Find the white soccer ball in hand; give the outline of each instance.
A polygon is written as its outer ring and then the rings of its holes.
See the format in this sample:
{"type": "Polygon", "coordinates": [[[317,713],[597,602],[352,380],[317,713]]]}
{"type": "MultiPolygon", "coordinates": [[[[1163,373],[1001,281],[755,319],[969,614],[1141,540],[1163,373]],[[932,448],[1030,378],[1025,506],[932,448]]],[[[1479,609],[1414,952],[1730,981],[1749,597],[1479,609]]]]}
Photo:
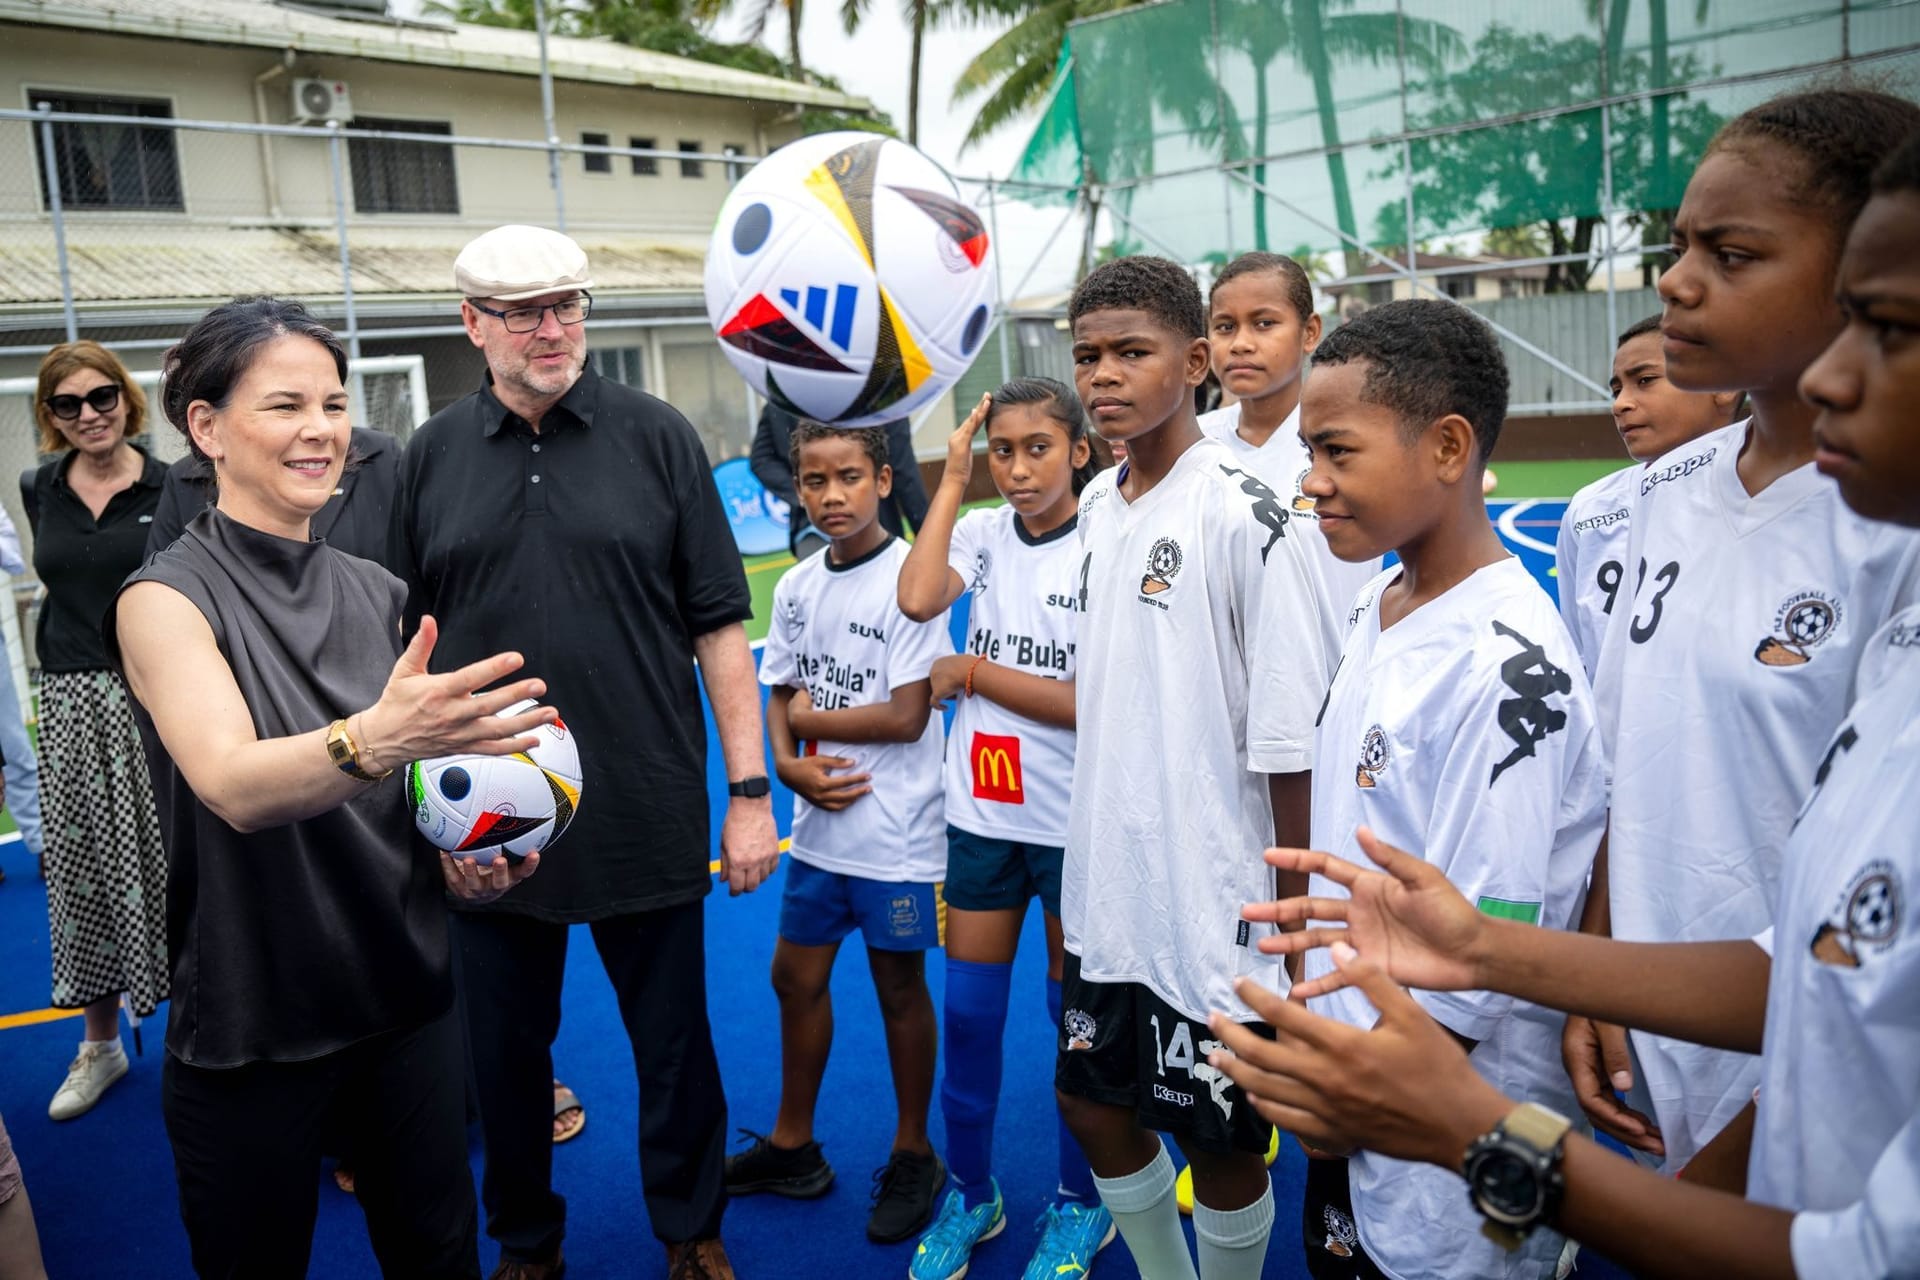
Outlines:
{"type": "MultiPolygon", "coordinates": [[[[583,777],[576,740],[563,722],[557,721],[531,731],[538,741],[529,751],[505,756],[457,755],[413,762],[406,767],[406,786],[417,829],[432,845],[454,856],[488,862],[500,854],[515,862],[529,853],[542,852],[560,837],[579,808],[583,777]]],[[[502,710],[501,717],[516,716],[536,705],[530,698],[502,710]]]]}

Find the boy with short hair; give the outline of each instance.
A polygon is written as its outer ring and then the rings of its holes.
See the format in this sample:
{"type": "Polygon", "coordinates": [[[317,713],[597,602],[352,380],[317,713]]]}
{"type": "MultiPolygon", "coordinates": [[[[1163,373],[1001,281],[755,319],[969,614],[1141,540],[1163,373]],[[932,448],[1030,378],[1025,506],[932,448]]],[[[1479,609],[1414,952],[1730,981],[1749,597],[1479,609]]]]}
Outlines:
{"type": "Polygon", "coordinates": [[[827,552],[799,563],[778,582],[759,680],[770,688],[766,722],[779,778],[796,793],[791,849],[771,977],[781,1010],[782,1094],[774,1130],[727,1160],[725,1182],[732,1195],[766,1191],[798,1199],[823,1195],[835,1177],[814,1137],[814,1111],[832,1040],[829,978],[841,941],[857,928],[863,935],[884,1021],[898,1108],[897,1131],[866,1231],[878,1243],[904,1241],[928,1223],[947,1174],[927,1139],[927,1119],[935,1066],[937,1025],[924,974],[924,951],[939,944],[940,881],[946,864],[941,784],[942,726],[931,714],[931,666],[952,651],[944,614],[918,624],[899,611],[895,586],[908,548],[876,519],[892,480],[885,433],[877,428],[845,428],[803,421],[791,437],[797,491],[812,524],[830,539],[827,552]]]}
{"type": "Polygon", "coordinates": [[[1077,746],[1060,902],[1066,953],[1056,1082],[1062,1113],[1089,1159],[1100,1192],[1145,1277],[1191,1280],[1196,1274],[1175,1209],[1175,1170],[1155,1129],[1171,1133],[1193,1167],[1200,1276],[1214,1280],[1258,1277],[1272,1227],[1272,1190],[1263,1159],[1272,1130],[1205,1055],[1218,1046],[1203,1021],[1214,1008],[1254,1021],[1231,987],[1241,975],[1283,991],[1285,972],[1253,945],[1267,930],[1240,922],[1239,904],[1273,884],[1260,850],[1305,834],[1314,716],[1330,675],[1339,622],[1323,598],[1289,505],[1197,427],[1192,392],[1209,371],[1204,308],[1192,279],[1171,261],[1135,256],[1100,266],[1077,288],[1069,306],[1078,392],[1101,436],[1129,446],[1126,466],[1093,479],[1081,496],[1081,638],[1076,671],[1077,746]]]}
{"type": "MultiPolygon", "coordinates": [[[[1498,539],[1481,496],[1481,476],[1504,419],[1508,379],[1497,343],[1485,323],[1451,302],[1408,300],[1379,306],[1348,322],[1321,344],[1303,401],[1301,433],[1314,457],[1306,488],[1316,499],[1325,536],[1336,555],[1355,560],[1396,551],[1402,560],[1365,588],[1318,725],[1310,846],[1355,859],[1361,825],[1439,868],[1481,911],[1557,929],[1573,926],[1604,821],[1605,766],[1586,677],[1553,602],[1498,539]]],[[[1303,1221],[1308,1268],[1315,1277],[1518,1277],[1551,1274],[1561,1241],[1543,1231],[1509,1254],[1481,1235],[1479,1217],[1448,1172],[1360,1152],[1344,1160],[1331,1153],[1310,1161],[1303,1221]]],[[[1561,1016],[1486,991],[1415,997],[1468,1048],[1476,1069],[1508,1095],[1577,1115],[1558,1053],[1561,1016]]],[[[1366,1029],[1379,1015],[1362,993],[1349,987],[1314,1003],[1325,1016],[1366,1029]]],[[[1325,975],[1332,963],[1323,949],[1307,954],[1303,982],[1325,975]]],[[[1309,891],[1318,898],[1345,898],[1343,887],[1315,875],[1309,891]]]]}
{"type": "Polygon", "coordinates": [[[1731,423],[1743,398],[1738,392],[1706,393],[1682,391],[1667,380],[1658,313],[1637,321],[1619,336],[1610,379],[1612,415],[1630,458],[1642,465],[1624,468],[1580,489],[1566,506],[1557,538],[1556,572],[1560,611],[1591,679],[1596,667],[1600,642],[1623,583],[1633,495],[1646,465],[1667,452],[1731,423]]]}

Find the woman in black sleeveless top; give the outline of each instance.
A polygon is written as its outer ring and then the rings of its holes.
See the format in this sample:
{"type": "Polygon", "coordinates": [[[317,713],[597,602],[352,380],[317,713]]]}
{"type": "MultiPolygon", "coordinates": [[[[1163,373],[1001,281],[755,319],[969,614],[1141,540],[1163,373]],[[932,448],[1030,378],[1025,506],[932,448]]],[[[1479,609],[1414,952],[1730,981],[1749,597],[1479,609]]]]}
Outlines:
{"type": "Polygon", "coordinates": [[[398,638],[404,587],[382,568],[310,539],[310,518],[337,486],[349,441],[343,349],[298,303],[251,298],[214,309],[167,355],[165,413],[215,469],[219,500],[123,587],[105,628],[137,701],[170,867],[168,931],[173,973],[162,1103],[196,1269],[204,1276],[304,1276],[310,1248],[322,1139],[340,1128],[358,1155],[358,1189],[374,1250],[388,1277],[477,1277],[476,1209],[463,1132],[464,1058],[454,1021],[443,892],[497,897],[538,861],[484,868],[437,854],[416,836],[397,765],[458,751],[504,754],[531,744],[517,735],[554,718],[546,707],[502,721],[493,712],[545,690],[535,679],[469,697],[519,668],[520,656],[505,653],[445,676],[426,674],[437,630],[426,623],[403,655],[398,638]]]}

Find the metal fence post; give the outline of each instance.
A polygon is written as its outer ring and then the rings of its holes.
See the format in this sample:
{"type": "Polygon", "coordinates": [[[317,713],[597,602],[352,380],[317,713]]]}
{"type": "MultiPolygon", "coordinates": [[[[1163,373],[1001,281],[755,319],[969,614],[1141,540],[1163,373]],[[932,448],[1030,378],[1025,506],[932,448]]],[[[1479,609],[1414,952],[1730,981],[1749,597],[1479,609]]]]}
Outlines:
{"type": "Polygon", "coordinates": [[[61,292],[66,341],[72,342],[78,339],[77,319],[65,233],[59,170],[51,113],[51,104],[43,101],[36,104],[36,109],[43,114],[39,124],[43,147],[48,203],[54,237],[61,292]]]}
{"type": "MultiPolygon", "coordinates": [[[[346,344],[350,358],[357,362],[362,354],[352,278],[345,187],[344,141],[339,120],[328,120],[329,147],[336,231],[341,271],[346,344]]],[[[357,370],[351,374],[349,391],[351,403],[364,413],[367,407],[363,376],[357,370]]]]}
{"type": "Polygon", "coordinates": [[[987,182],[987,192],[990,232],[993,244],[995,275],[995,310],[998,321],[998,344],[1002,384],[1012,380],[1007,326],[1009,322],[1003,288],[1002,259],[1005,249],[998,230],[997,215],[998,198],[993,181],[990,176],[987,182]]]}
{"type": "Polygon", "coordinates": [[[540,71],[540,79],[544,124],[546,132],[550,179],[555,205],[556,230],[565,233],[566,225],[560,140],[556,125],[553,84],[548,54],[546,5],[543,0],[534,0],[540,71]]]}

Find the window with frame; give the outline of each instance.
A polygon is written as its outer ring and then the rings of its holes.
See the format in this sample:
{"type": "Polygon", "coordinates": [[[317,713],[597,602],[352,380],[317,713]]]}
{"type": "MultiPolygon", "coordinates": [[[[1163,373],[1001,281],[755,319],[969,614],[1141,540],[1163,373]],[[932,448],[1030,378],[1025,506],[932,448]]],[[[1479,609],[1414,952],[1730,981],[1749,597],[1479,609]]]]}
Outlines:
{"type": "MultiPolygon", "coordinates": [[[[631,156],[632,174],[636,176],[656,176],[659,172],[657,157],[651,156],[631,156]]],[[[635,150],[657,150],[657,139],[650,137],[629,137],[629,147],[635,150]]]]}
{"type": "Polygon", "coordinates": [[[638,390],[645,390],[646,384],[645,370],[646,362],[645,348],[640,346],[595,348],[592,353],[597,367],[602,376],[638,390]]]}
{"type": "MultiPolygon", "coordinates": [[[[749,166],[745,161],[736,162],[730,160],[725,167],[727,182],[732,183],[737,182],[746,172],[749,166]]],[[[745,156],[745,147],[740,144],[729,143],[722,146],[722,154],[731,157],[745,156]]]]}
{"type": "MultiPolygon", "coordinates": [[[[452,145],[415,140],[348,138],[347,145],[355,211],[362,214],[404,213],[458,214],[460,210],[452,145]]],[[[389,118],[355,117],[353,128],[374,131],[451,136],[450,123],[389,118]]]]}
{"type": "MultiPolygon", "coordinates": [[[[607,174],[612,173],[612,157],[604,153],[587,152],[582,155],[584,171],[588,173],[607,174]]],[[[604,132],[593,132],[583,131],[580,136],[582,146],[610,146],[610,135],[604,132]]]]}
{"type": "MultiPolygon", "coordinates": [[[[704,160],[682,158],[680,162],[680,177],[697,179],[704,177],[704,160]]],[[[701,153],[704,149],[703,144],[697,141],[681,140],[678,145],[678,150],[683,153],[701,153]]]]}
{"type": "MultiPolygon", "coordinates": [[[[56,123],[51,127],[62,209],[185,210],[174,129],[113,123],[56,123]]],[[[169,119],[174,115],[170,102],[158,100],[53,93],[28,88],[28,101],[62,112],[169,119]]],[[[52,207],[46,180],[45,142],[41,129],[32,128],[38,163],[36,169],[44,207],[52,207]]]]}

